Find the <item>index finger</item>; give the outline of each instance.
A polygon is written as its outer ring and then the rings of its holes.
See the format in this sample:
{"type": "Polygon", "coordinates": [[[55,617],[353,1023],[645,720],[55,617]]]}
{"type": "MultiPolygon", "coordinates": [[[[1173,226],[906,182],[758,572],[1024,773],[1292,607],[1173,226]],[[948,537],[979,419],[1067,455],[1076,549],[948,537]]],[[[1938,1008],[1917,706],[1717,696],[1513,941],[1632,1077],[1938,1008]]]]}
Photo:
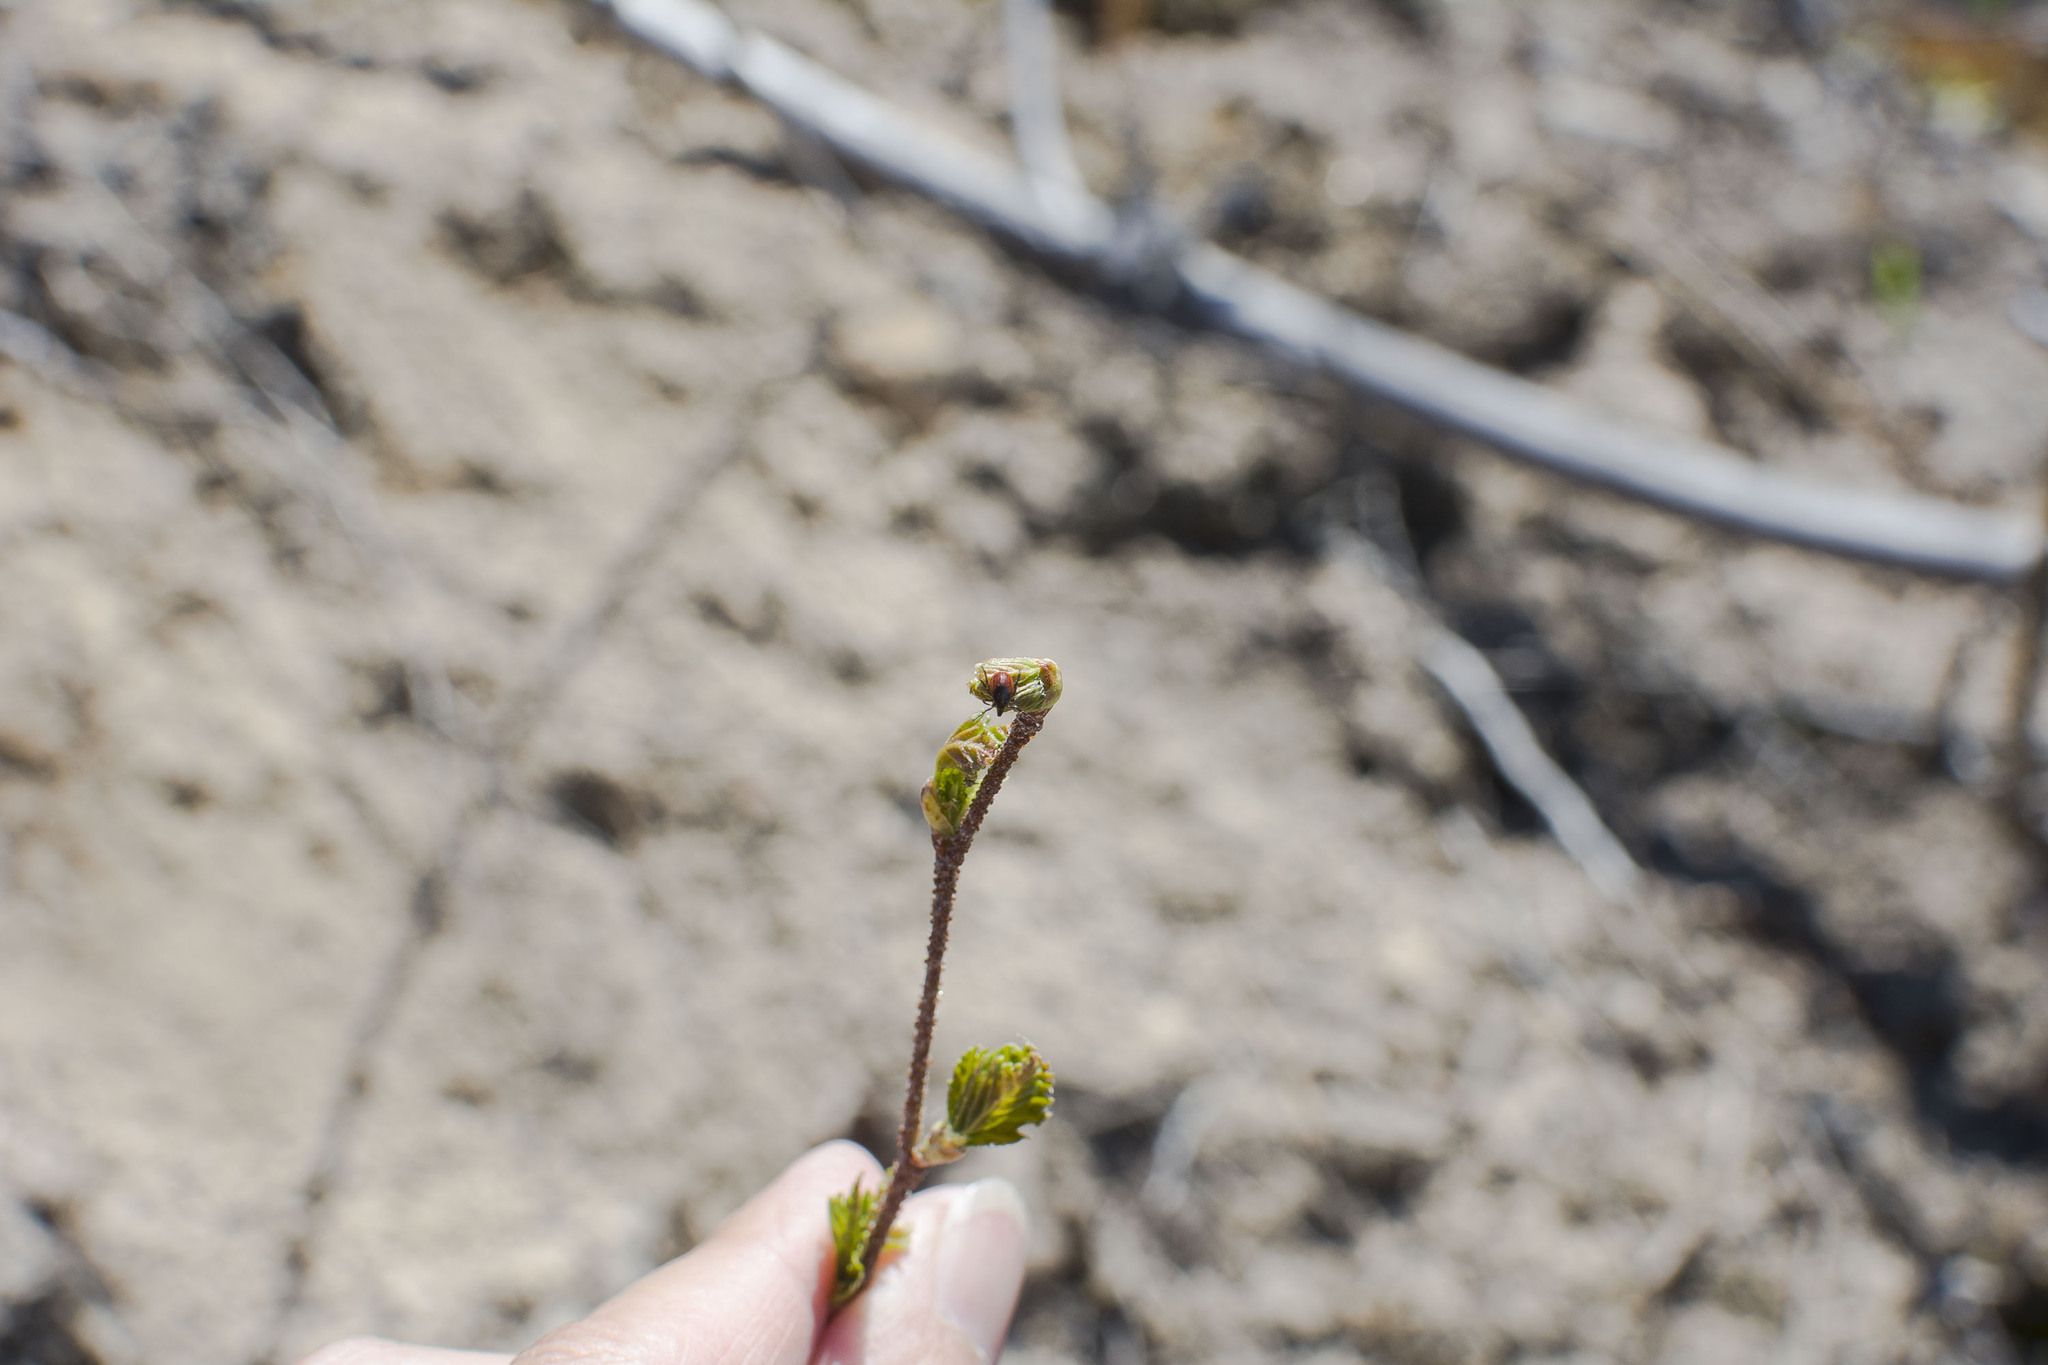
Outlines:
{"type": "Polygon", "coordinates": [[[805,1365],[828,1316],[834,1258],[826,1202],[849,1188],[857,1176],[877,1183],[882,1169],[872,1156],[852,1142],[834,1141],[807,1153],[724,1223],[707,1242],[632,1285],[585,1318],[551,1332],[512,1360],[512,1365],[805,1365]]]}

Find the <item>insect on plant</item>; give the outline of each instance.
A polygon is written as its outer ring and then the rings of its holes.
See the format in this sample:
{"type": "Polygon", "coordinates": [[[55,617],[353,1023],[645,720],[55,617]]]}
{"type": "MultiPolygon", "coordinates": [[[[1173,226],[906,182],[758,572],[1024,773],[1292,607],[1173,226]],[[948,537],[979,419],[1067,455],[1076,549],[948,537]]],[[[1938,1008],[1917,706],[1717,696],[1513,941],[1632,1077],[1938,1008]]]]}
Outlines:
{"type": "Polygon", "coordinates": [[[1053,1102],[1054,1073],[1033,1047],[970,1048],[956,1064],[948,1088],[946,1117],[920,1136],[942,966],[961,866],[989,807],[1023,747],[1038,733],[1062,691],[1060,669],[1051,659],[1001,658],[978,664],[968,689],[985,707],[958,726],[940,750],[920,799],[935,849],[931,925],[895,1159],[880,1188],[868,1189],[862,1180],[828,1202],[835,1251],[834,1309],[847,1305],[863,1291],[887,1249],[903,1246],[903,1234],[892,1227],[897,1214],[926,1171],[959,1159],[969,1147],[1011,1144],[1048,1116],[1053,1102]]]}

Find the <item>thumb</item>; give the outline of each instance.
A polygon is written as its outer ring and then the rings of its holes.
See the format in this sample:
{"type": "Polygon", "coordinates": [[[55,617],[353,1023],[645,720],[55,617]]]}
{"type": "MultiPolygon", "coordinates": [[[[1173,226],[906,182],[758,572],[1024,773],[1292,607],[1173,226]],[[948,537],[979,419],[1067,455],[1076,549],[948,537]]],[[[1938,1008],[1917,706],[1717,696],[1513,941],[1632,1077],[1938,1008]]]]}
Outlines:
{"type": "Polygon", "coordinates": [[[1016,1189],[1003,1179],[993,1178],[962,1186],[942,1186],[907,1200],[896,1224],[910,1231],[907,1252],[884,1260],[869,1288],[828,1326],[815,1365],[988,1365],[998,1359],[1023,1280],[1027,1238],[1025,1209],[1016,1189]]]}

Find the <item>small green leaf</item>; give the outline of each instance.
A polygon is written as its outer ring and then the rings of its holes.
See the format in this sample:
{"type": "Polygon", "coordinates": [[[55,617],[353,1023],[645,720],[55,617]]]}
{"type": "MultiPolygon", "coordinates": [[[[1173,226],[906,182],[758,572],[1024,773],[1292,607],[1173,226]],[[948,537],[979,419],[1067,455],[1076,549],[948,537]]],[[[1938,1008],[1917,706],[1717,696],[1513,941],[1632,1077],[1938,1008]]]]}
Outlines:
{"type": "Polygon", "coordinates": [[[935,834],[949,836],[956,834],[988,768],[1008,737],[1007,725],[979,713],[961,724],[941,749],[936,760],[933,776],[926,784],[921,795],[922,807],[935,834]]]}
{"type": "Polygon", "coordinates": [[[943,1159],[955,1159],[965,1147],[1012,1144],[1022,1139],[1024,1127],[1040,1123],[1049,1115],[1054,1099],[1054,1074],[1040,1053],[1030,1046],[1009,1045],[993,1050],[971,1048],[957,1063],[948,1091],[947,1120],[936,1126],[921,1148],[943,1159]]]}
{"type": "Polygon", "coordinates": [[[997,658],[977,665],[969,690],[977,699],[993,707],[999,717],[1011,709],[1021,712],[1037,712],[1050,709],[1060,698],[1063,687],[1059,667],[1054,660],[1030,658],[997,658]]]}

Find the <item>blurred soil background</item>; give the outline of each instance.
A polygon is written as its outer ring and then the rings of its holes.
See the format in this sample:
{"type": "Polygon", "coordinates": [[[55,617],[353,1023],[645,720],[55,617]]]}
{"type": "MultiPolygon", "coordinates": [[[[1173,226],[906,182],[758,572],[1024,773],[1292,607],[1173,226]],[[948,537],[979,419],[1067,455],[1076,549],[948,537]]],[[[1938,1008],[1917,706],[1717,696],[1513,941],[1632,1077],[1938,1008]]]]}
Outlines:
{"type": "MultiPolygon", "coordinates": [[[[888,1142],[922,949],[929,852],[915,794],[981,656],[1056,656],[1068,694],[1013,778],[967,871],[939,1046],[1030,1037],[1060,1069],[1058,1116],[1039,1139],[957,1168],[1016,1179],[1037,1219],[1010,1359],[1022,1362],[2048,1361],[2048,921],[2038,829],[1997,788],[2019,611],[2007,597],[1729,537],[1528,472],[1261,356],[1082,290],[925,203],[881,187],[568,0],[5,0],[0,13],[0,702],[0,1361],[63,1365],[276,1365],[349,1332],[511,1350],[691,1244],[799,1151],[833,1135],[888,1142]],[[1488,657],[1653,880],[1634,910],[1596,895],[1416,667],[1412,607],[1326,544],[1353,530],[1419,570],[1434,606],[1488,657]]],[[[2048,442],[2048,356],[2006,317],[2042,280],[2048,178],[2048,8],[1698,0],[1088,0],[1060,18],[1069,112],[1084,173],[1332,298],[1645,423],[1716,438],[1815,476],[2033,510],[2048,442]]],[[[730,13],[991,148],[1006,141],[1000,8],[951,0],[732,0],[730,13]]]]}

